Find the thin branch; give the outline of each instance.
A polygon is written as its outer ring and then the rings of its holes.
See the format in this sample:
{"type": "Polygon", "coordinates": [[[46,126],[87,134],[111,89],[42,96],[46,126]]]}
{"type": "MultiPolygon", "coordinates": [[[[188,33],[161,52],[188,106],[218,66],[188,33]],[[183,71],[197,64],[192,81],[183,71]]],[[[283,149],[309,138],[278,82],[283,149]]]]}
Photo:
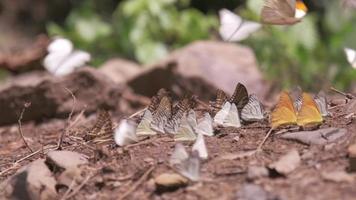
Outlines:
{"type": "Polygon", "coordinates": [[[271,128],[267,133],[265,137],[261,143],[259,145],[256,150],[256,152],[260,151],[261,150],[263,145],[270,135],[274,129],[271,128]]]}
{"type": "Polygon", "coordinates": [[[141,177],[138,181],[131,186],[119,199],[120,200],[122,200],[129,196],[132,192],[136,190],[138,186],[140,186],[144,180],[148,179],[147,178],[153,170],[154,170],[155,166],[151,166],[141,177]]]}
{"type": "Polygon", "coordinates": [[[64,197],[60,200],[65,200],[70,198],[77,194],[83,187],[85,185],[86,185],[89,180],[97,174],[94,174],[90,173],[78,187],[71,193],[65,197],[64,197]]]}
{"type": "Polygon", "coordinates": [[[331,90],[335,92],[344,96],[349,99],[353,99],[356,97],[352,95],[353,94],[345,93],[333,87],[330,87],[330,91],[331,90]]]}
{"type": "Polygon", "coordinates": [[[29,149],[32,154],[33,152],[33,151],[28,144],[25,139],[22,129],[22,123],[21,123],[24,113],[27,108],[31,106],[31,102],[26,102],[28,103],[25,103],[23,108],[20,114],[18,121],[18,130],[24,143],[28,149],[29,149]]]}

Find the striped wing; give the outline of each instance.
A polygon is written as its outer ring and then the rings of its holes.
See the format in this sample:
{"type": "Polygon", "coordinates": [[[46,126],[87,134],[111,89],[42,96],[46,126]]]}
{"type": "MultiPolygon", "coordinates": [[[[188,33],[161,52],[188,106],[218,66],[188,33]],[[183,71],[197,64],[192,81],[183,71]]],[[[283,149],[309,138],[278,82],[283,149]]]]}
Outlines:
{"type": "Polygon", "coordinates": [[[171,117],[172,107],[171,99],[167,96],[163,96],[156,110],[153,115],[152,119],[151,128],[155,131],[162,133],[165,133],[164,128],[171,117]]]}
{"type": "Polygon", "coordinates": [[[247,104],[249,99],[247,90],[245,86],[243,84],[239,83],[238,83],[235,88],[235,90],[233,94],[229,100],[229,102],[235,104],[239,112],[241,112],[241,111],[246,104],[247,104]]]}
{"type": "Polygon", "coordinates": [[[256,95],[252,94],[249,98],[249,102],[246,105],[242,110],[241,112],[241,116],[242,120],[251,122],[254,121],[258,121],[264,119],[264,110],[256,95]]]}

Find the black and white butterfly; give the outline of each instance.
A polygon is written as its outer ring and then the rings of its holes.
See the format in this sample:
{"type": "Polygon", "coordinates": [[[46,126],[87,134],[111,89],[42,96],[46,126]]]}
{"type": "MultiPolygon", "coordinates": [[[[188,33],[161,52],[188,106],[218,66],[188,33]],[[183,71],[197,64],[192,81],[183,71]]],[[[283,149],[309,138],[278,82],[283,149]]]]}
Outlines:
{"type": "Polygon", "coordinates": [[[249,96],[249,100],[247,104],[244,107],[241,112],[241,119],[248,122],[251,122],[263,120],[265,118],[264,114],[264,110],[262,105],[255,94],[253,94],[249,96]]]}

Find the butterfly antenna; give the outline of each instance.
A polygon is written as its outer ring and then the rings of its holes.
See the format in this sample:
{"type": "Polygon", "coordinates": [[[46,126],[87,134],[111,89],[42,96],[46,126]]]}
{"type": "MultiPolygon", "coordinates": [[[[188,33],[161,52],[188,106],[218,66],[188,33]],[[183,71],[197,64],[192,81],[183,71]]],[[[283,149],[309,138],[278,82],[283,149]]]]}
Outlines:
{"type": "Polygon", "coordinates": [[[242,25],[244,22],[244,20],[242,19],[240,24],[239,25],[230,36],[226,41],[226,42],[230,42],[232,38],[238,31],[242,26],[242,25]]]}

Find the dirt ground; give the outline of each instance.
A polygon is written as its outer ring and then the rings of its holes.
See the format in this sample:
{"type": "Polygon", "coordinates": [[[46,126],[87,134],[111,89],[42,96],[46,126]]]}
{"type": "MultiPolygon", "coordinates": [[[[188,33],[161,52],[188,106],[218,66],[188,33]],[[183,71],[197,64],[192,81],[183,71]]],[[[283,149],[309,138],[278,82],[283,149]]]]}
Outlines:
{"type": "MultiPolygon", "coordinates": [[[[204,161],[201,166],[201,182],[190,182],[188,186],[179,188],[173,191],[161,193],[156,191],[153,178],[165,172],[173,172],[168,163],[169,157],[173,151],[175,143],[167,136],[157,136],[126,147],[116,147],[113,142],[100,146],[87,143],[82,139],[95,120],[95,114],[87,117],[75,114],[71,119],[78,120],[76,124],[64,138],[62,149],[79,152],[88,156],[90,163],[85,173],[86,180],[82,188],[70,199],[119,199],[123,197],[127,199],[239,199],[237,195],[247,183],[261,186],[269,194],[267,199],[331,199],[356,199],[356,181],[332,181],[324,179],[322,174],[338,170],[344,171],[348,169],[349,164],[347,154],[348,146],[356,142],[356,123],[350,119],[345,118],[346,106],[342,105],[330,110],[332,117],[328,117],[322,127],[331,127],[346,128],[348,132],[347,137],[335,143],[322,146],[309,146],[293,141],[282,139],[277,135],[272,135],[264,145],[263,151],[253,156],[243,157],[239,156],[243,152],[255,149],[262,140],[269,128],[267,122],[247,124],[238,129],[230,128],[224,128],[217,131],[215,137],[205,137],[209,156],[208,160],[204,161]],[[255,166],[266,167],[293,148],[297,149],[302,159],[300,166],[290,174],[283,176],[271,173],[267,176],[252,178],[247,177],[248,167],[255,166]]],[[[15,173],[17,169],[45,155],[48,150],[56,145],[61,134],[68,125],[66,119],[52,119],[41,123],[29,122],[22,124],[23,133],[31,148],[37,152],[32,157],[28,149],[24,144],[18,132],[17,125],[5,126],[0,128],[0,183],[15,173]],[[18,164],[13,164],[19,160],[18,164]]],[[[118,122],[123,113],[112,112],[113,121],[118,122]]],[[[64,195],[66,188],[57,188],[59,194],[64,195]]],[[[191,146],[191,143],[183,143],[187,146],[191,146]]]]}

